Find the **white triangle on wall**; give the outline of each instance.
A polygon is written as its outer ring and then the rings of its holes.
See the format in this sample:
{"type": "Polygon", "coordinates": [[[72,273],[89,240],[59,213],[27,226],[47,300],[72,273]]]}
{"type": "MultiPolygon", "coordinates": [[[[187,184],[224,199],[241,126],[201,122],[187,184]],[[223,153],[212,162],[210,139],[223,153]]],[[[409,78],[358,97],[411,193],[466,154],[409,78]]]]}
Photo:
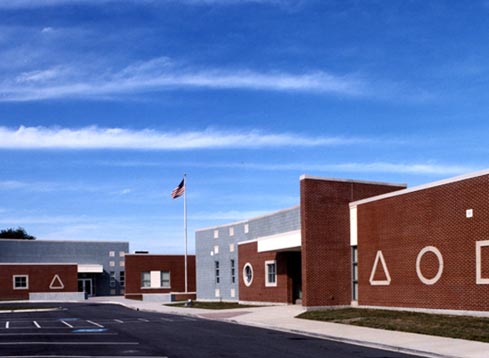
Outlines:
{"type": "Polygon", "coordinates": [[[380,249],[379,251],[378,249],[377,253],[371,273],[369,281],[371,286],[378,285],[390,285],[391,281],[391,278],[383,255],[380,249]],[[379,260],[381,262],[386,278],[386,280],[374,280],[374,278],[377,268],[379,260]]]}
{"type": "Polygon", "coordinates": [[[64,287],[64,285],[58,274],[55,274],[53,278],[49,287],[51,289],[63,289],[64,287]]]}

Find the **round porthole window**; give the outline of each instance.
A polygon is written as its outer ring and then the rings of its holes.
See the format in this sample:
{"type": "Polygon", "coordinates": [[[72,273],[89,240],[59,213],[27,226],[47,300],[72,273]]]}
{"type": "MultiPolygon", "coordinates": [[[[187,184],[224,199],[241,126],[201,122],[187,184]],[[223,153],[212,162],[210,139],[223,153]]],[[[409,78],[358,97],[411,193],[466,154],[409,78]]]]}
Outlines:
{"type": "Polygon", "coordinates": [[[246,286],[249,287],[251,284],[253,280],[253,268],[251,264],[250,263],[246,263],[243,268],[243,280],[246,286]]]}

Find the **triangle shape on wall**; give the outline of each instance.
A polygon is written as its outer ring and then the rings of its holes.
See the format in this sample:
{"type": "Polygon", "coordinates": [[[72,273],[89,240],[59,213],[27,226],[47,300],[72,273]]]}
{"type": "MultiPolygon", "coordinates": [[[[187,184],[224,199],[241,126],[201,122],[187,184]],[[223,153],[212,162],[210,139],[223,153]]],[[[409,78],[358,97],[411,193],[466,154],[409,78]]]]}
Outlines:
{"type": "Polygon", "coordinates": [[[53,278],[49,287],[51,289],[63,289],[64,287],[64,285],[58,274],[55,274],[53,278]]]}
{"type": "Polygon", "coordinates": [[[378,285],[382,286],[383,285],[390,285],[391,281],[391,278],[383,255],[381,251],[382,250],[378,250],[376,256],[372,269],[369,281],[372,286],[378,285]],[[386,279],[384,280],[376,280],[374,279],[379,261],[381,262],[382,266],[386,279]]]}

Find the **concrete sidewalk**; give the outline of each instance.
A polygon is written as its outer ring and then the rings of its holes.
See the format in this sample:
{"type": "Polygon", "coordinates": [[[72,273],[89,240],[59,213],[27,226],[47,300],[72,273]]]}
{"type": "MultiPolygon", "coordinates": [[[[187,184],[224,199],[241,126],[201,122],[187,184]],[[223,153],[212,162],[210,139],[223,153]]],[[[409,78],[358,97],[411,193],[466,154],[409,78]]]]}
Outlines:
{"type": "Polygon", "coordinates": [[[208,319],[212,319],[265,328],[289,332],[365,346],[427,357],[474,358],[489,358],[489,344],[471,341],[456,339],[401,332],[390,331],[332,323],[293,318],[305,310],[300,306],[273,306],[223,310],[212,310],[164,306],[162,303],[135,301],[126,299],[122,297],[92,297],[88,302],[115,303],[134,309],[164,313],[195,316],[208,319]]]}

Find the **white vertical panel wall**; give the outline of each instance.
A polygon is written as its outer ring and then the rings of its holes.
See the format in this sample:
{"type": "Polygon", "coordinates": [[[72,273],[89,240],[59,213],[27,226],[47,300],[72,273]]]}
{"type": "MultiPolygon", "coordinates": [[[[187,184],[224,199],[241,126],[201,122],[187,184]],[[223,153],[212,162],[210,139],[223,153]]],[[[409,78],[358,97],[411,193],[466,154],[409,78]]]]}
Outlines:
{"type": "Polygon", "coordinates": [[[357,208],[355,205],[354,207],[350,207],[350,242],[351,246],[357,246],[358,244],[358,240],[357,219],[357,208]]]}
{"type": "Polygon", "coordinates": [[[156,288],[161,286],[161,275],[160,271],[152,271],[150,272],[151,286],[152,288],[156,288]]]}

